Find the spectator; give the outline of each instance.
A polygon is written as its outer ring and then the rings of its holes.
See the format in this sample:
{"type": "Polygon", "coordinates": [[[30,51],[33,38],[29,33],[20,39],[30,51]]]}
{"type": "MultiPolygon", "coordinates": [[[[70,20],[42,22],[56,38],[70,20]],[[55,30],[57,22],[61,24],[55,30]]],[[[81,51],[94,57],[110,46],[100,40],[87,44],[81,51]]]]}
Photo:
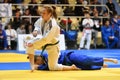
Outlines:
{"type": "Polygon", "coordinates": [[[98,16],[98,12],[97,12],[93,14],[95,15],[94,16],[93,20],[94,24],[92,34],[93,42],[95,43],[93,43],[95,48],[97,48],[97,40],[98,30],[99,32],[101,28],[100,27],[102,24],[100,18],[98,16]]]}
{"type": "Polygon", "coordinates": [[[118,39],[119,40],[117,44],[117,48],[120,48],[120,19],[119,19],[117,14],[115,14],[112,19],[111,21],[113,30],[115,35],[118,39]]]}
{"type": "Polygon", "coordinates": [[[7,39],[8,45],[8,49],[16,50],[17,44],[16,39],[17,41],[17,33],[14,28],[13,30],[11,24],[8,24],[6,31],[7,39]]]}
{"type": "Polygon", "coordinates": [[[10,18],[11,16],[12,18],[12,5],[8,3],[7,2],[9,1],[4,1],[4,3],[0,3],[0,17],[4,18],[6,20],[1,23],[2,25],[3,30],[7,24],[8,22],[9,24],[10,18]]]}
{"type": "Polygon", "coordinates": [[[68,30],[72,30],[71,29],[72,20],[68,17],[67,22],[68,26],[68,30]]]}
{"type": "Polygon", "coordinates": [[[111,16],[112,15],[117,13],[115,6],[115,4],[111,1],[113,0],[108,0],[108,2],[106,4],[110,11],[111,16]]]}
{"type": "Polygon", "coordinates": [[[30,24],[26,27],[26,34],[31,34],[33,31],[33,26],[34,25],[30,24]]]}
{"type": "Polygon", "coordinates": [[[114,36],[114,32],[113,31],[112,26],[110,26],[110,21],[108,20],[106,20],[104,25],[101,27],[102,35],[102,39],[107,49],[114,48],[116,43],[118,42],[118,38],[114,36]]]}
{"type": "Polygon", "coordinates": [[[63,9],[64,15],[65,16],[74,16],[74,11],[72,6],[66,6],[64,10],[63,9]]]}
{"type": "MultiPolygon", "coordinates": [[[[90,8],[92,9],[90,10],[95,11],[93,10],[98,11],[99,14],[99,16],[102,10],[102,7],[100,6],[94,6],[90,8]]],[[[94,0],[91,4],[92,5],[101,5],[101,4],[98,0],[94,0]]]]}
{"type": "Polygon", "coordinates": [[[19,28],[18,26],[17,33],[20,34],[26,34],[25,25],[23,24],[21,24],[19,28]]]}
{"type": "MultiPolygon", "coordinates": [[[[75,16],[83,16],[84,14],[83,9],[84,11],[84,7],[82,6],[75,6],[74,12],[75,14],[75,16]]],[[[83,4],[83,0],[78,0],[77,3],[77,5],[82,5],[83,4]]]]}
{"type": "Polygon", "coordinates": [[[7,50],[7,45],[8,47],[7,40],[7,36],[5,30],[2,29],[2,24],[0,24],[0,50],[5,49],[3,50],[7,50]]]}
{"type": "Polygon", "coordinates": [[[25,25],[28,25],[30,23],[30,19],[29,16],[31,16],[29,9],[26,9],[23,15],[24,16],[28,16],[23,18],[22,18],[25,25]]]}
{"type": "MultiPolygon", "coordinates": [[[[32,1],[28,3],[30,4],[34,4],[29,6],[28,7],[29,11],[30,9],[30,14],[33,16],[39,16],[39,12],[38,14],[39,10],[38,12],[38,6],[35,4],[37,4],[37,0],[30,0],[32,1]]],[[[38,18],[32,18],[32,22],[34,23],[38,18]]]]}
{"type": "MultiPolygon", "coordinates": [[[[31,15],[36,16],[37,12],[36,13],[36,9],[38,9],[38,6],[34,5],[31,5],[27,8],[29,8],[30,12],[31,15]]],[[[32,1],[28,3],[30,4],[37,4],[37,1],[35,0],[30,0],[32,1]]]]}
{"type": "Polygon", "coordinates": [[[116,14],[114,14],[112,19],[111,20],[113,30],[116,37],[120,36],[119,35],[119,26],[118,19],[118,15],[116,14]]]}
{"type": "MultiPolygon", "coordinates": [[[[103,17],[109,17],[110,16],[108,12],[109,11],[104,11],[103,13],[103,17]]],[[[107,20],[109,19],[107,18],[103,18],[102,24],[103,23],[107,20]]]]}
{"type": "Polygon", "coordinates": [[[92,32],[92,28],[94,24],[92,18],[91,20],[89,12],[85,12],[85,20],[84,18],[82,24],[84,28],[83,30],[82,37],[80,42],[79,49],[83,49],[84,47],[85,40],[87,40],[85,47],[85,49],[89,49],[88,50],[90,49],[91,38],[92,34],[91,36],[92,32]]]}
{"type": "Polygon", "coordinates": [[[13,21],[12,25],[15,30],[19,27],[22,21],[20,15],[21,17],[20,9],[16,9],[15,16],[13,20],[13,21]]]}

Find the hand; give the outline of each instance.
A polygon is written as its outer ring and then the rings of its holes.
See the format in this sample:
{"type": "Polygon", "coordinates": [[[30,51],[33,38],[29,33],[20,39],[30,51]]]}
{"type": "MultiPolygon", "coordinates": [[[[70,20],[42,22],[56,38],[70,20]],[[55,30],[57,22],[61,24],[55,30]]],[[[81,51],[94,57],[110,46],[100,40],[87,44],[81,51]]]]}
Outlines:
{"type": "Polygon", "coordinates": [[[113,39],[114,39],[114,36],[111,36],[108,38],[113,39]]]}
{"type": "Polygon", "coordinates": [[[72,70],[79,70],[79,68],[77,68],[74,64],[71,66],[72,70]]]}
{"type": "Polygon", "coordinates": [[[4,36],[0,36],[1,40],[3,37],[4,36]]]}
{"type": "Polygon", "coordinates": [[[32,47],[34,45],[32,43],[28,43],[27,45],[28,47],[32,47]]]}
{"type": "Polygon", "coordinates": [[[89,23],[85,24],[88,25],[89,25],[89,23]]]}
{"type": "Polygon", "coordinates": [[[7,48],[4,48],[4,50],[7,50],[7,48]]]}

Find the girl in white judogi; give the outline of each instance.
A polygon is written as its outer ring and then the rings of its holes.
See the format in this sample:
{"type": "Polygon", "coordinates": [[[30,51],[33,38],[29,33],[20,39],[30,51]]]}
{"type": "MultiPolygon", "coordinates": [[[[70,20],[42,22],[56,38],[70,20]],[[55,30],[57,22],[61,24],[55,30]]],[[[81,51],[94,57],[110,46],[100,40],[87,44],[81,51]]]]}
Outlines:
{"type": "Polygon", "coordinates": [[[79,45],[80,49],[83,48],[84,48],[84,44],[86,39],[87,41],[85,46],[85,49],[90,49],[91,38],[92,34],[92,28],[94,24],[92,18],[91,20],[89,12],[86,12],[85,15],[86,18],[84,19],[83,20],[82,24],[84,28],[82,33],[82,37],[80,43],[80,47],[79,45]]]}
{"type": "MultiPolygon", "coordinates": [[[[35,28],[33,32],[33,35],[38,34],[38,31],[41,35],[42,33],[42,38],[36,41],[30,42],[29,41],[27,49],[26,51],[29,56],[29,58],[31,65],[31,71],[35,70],[34,69],[34,50],[36,49],[40,49],[47,44],[54,44],[59,41],[58,40],[58,39],[60,35],[60,29],[55,19],[56,17],[55,13],[52,7],[48,6],[45,6],[42,11],[41,16],[43,16],[36,21],[34,27],[35,25],[35,28]]],[[[73,66],[64,66],[60,64],[58,64],[59,52],[60,52],[59,48],[59,44],[55,44],[57,45],[48,46],[46,49],[48,53],[48,66],[50,70],[66,70],[75,69],[75,68],[74,64],[73,66]]]]}

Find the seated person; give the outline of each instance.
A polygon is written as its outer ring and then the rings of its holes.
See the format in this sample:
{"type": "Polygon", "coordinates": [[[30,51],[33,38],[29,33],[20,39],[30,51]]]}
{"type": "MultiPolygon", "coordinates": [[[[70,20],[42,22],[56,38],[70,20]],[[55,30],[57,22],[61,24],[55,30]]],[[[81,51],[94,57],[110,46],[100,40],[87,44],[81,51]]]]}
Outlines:
{"type": "Polygon", "coordinates": [[[104,24],[101,28],[102,35],[102,39],[105,44],[106,48],[111,49],[109,48],[114,48],[117,42],[118,42],[118,38],[114,36],[114,32],[112,28],[112,26],[110,26],[110,24],[109,20],[106,20],[104,24]]]}
{"type": "Polygon", "coordinates": [[[5,30],[2,29],[2,24],[0,24],[0,50],[4,49],[5,50],[6,50],[8,45],[7,42],[7,36],[5,30]]]}
{"type": "MultiPolygon", "coordinates": [[[[58,60],[58,63],[61,64],[70,66],[72,67],[71,68],[67,70],[81,70],[79,69],[84,70],[99,70],[103,67],[104,68],[108,67],[106,66],[108,65],[103,62],[111,62],[117,64],[118,62],[118,60],[117,59],[109,58],[95,57],[91,57],[86,55],[82,55],[74,52],[75,51],[70,51],[72,52],[62,52],[58,60]],[[72,66],[70,65],[74,65],[72,66]]],[[[45,53],[43,54],[40,56],[41,55],[37,55],[33,56],[36,58],[34,58],[35,66],[34,66],[36,70],[49,70],[48,65],[48,60],[47,62],[48,55],[45,53]]]]}

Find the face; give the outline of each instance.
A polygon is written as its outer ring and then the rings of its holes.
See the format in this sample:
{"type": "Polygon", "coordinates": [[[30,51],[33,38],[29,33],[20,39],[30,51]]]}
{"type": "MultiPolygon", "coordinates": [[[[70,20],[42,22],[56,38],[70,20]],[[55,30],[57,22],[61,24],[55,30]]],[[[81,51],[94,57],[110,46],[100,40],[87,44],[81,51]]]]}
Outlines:
{"type": "Polygon", "coordinates": [[[47,9],[45,8],[43,8],[41,15],[44,20],[45,21],[49,20],[51,16],[51,13],[48,13],[47,9]]]}
{"type": "Polygon", "coordinates": [[[2,34],[2,29],[0,29],[0,34],[2,34]]]}
{"type": "Polygon", "coordinates": [[[29,29],[32,29],[32,25],[29,25],[29,29]]]}
{"type": "Polygon", "coordinates": [[[8,29],[11,29],[11,25],[8,25],[8,29]]]}
{"type": "Polygon", "coordinates": [[[94,0],[95,3],[99,1],[98,0],[94,0]]]}
{"type": "Polygon", "coordinates": [[[118,17],[119,16],[115,15],[114,18],[117,19],[118,17]]]}
{"type": "Polygon", "coordinates": [[[22,26],[21,24],[21,28],[24,29],[25,27],[24,23],[22,26]]]}
{"type": "Polygon", "coordinates": [[[85,14],[86,19],[87,18],[90,18],[90,15],[89,14],[85,14]]]}
{"type": "Polygon", "coordinates": [[[94,16],[97,17],[98,17],[98,13],[95,13],[94,16]]]}
{"type": "Polygon", "coordinates": [[[44,63],[42,58],[39,56],[36,58],[36,62],[34,62],[38,65],[43,64],[44,63]]]}
{"type": "Polygon", "coordinates": [[[109,21],[106,21],[105,25],[108,26],[109,26],[110,22],[109,24],[109,21]]]}
{"type": "Polygon", "coordinates": [[[29,15],[29,11],[28,8],[25,12],[26,15],[29,15]]]}

